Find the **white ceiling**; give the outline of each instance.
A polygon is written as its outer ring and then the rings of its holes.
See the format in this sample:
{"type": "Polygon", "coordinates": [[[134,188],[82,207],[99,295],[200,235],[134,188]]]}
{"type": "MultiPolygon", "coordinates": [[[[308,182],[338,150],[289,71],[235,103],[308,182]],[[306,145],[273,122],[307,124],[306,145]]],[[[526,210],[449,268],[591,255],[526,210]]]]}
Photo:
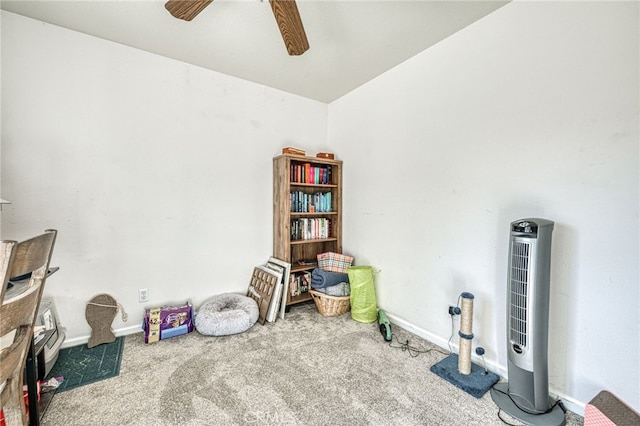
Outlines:
{"type": "Polygon", "coordinates": [[[172,17],[164,7],[164,0],[123,0],[115,1],[81,0],[1,1],[0,7],[4,10],[192,64],[323,102],[331,102],[359,86],[504,5],[507,1],[466,0],[462,1],[408,0],[395,1],[331,0],[297,0],[298,7],[311,48],[299,57],[288,55],[267,0],[215,0],[190,23],[172,17]]]}

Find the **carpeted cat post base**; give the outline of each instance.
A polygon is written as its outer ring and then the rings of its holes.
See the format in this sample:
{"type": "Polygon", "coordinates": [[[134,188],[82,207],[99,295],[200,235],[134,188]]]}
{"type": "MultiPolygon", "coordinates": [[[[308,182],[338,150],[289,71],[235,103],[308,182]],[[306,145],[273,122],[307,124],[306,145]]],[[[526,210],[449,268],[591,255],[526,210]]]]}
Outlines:
{"type": "Polygon", "coordinates": [[[533,413],[525,411],[517,406],[509,394],[509,389],[507,381],[495,385],[491,390],[491,396],[496,405],[505,412],[526,425],[547,426],[561,426],[565,425],[565,413],[560,405],[554,405],[550,411],[545,413],[533,413]]]}
{"type": "Polygon", "coordinates": [[[471,362],[471,370],[469,374],[461,374],[458,369],[458,354],[451,354],[439,362],[431,366],[430,371],[457,387],[479,399],[499,380],[499,376],[471,362]]]}

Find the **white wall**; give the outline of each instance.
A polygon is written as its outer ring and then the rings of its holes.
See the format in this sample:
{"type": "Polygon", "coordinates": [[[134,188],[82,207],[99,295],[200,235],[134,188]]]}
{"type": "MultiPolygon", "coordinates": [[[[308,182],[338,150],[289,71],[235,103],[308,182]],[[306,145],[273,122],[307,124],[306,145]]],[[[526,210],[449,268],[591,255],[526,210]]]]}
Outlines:
{"type": "Polygon", "coordinates": [[[505,302],[509,222],[526,217],[542,217],[554,220],[549,362],[551,389],[578,410],[602,389],[607,389],[640,410],[638,250],[639,157],[638,2],[513,2],[329,105],[329,143],[344,161],[344,246],[359,262],[381,269],[377,277],[378,304],[396,321],[446,347],[452,329],[447,309],[464,290],[474,294],[474,347],[482,345],[493,368],[506,375],[505,302]]]}
{"type": "Polygon", "coordinates": [[[70,340],[89,337],[90,329],[85,320],[85,305],[94,295],[105,292],[114,296],[130,316],[126,325],[118,315],[112,328],[140,330],[144,306],[189,300],[196,304],[217,293],[246,291],[253,266],[265,262],[272,252],[272,158],[288,145],[325,150],[327,105],[2,11],[2,196],[13,203],[2,210],[2,239],[23,239],[50,227],[60,230],[52,262],[62,269],[47,281],[46,294],[53,297],[70,340]],[[149,305],[137,302],[137,289],[149,288],[151,299],[149,305]]]}

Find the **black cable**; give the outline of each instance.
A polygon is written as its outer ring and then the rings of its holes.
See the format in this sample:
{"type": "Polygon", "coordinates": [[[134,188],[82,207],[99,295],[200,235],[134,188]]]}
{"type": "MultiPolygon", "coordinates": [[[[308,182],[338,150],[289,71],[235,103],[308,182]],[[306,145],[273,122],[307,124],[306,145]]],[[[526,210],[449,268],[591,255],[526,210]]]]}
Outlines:
{"type": "Polygon", "coordinates": [[[451,347],[451,342],[454,336],[454,316],[456,315],[451,315],[451,333],[450,337],[448,341],[449,354],[452,354],[453,352],[452,345],[451,347]]]}
{"type": "MultiPolygon", "coordinates": [[[[454,336],[455,332],[455,323],[454,318],[457,314],[452,314],[450,315],[451,319],[451,333],[450,337],[448,341],[449,354],[453,354],[453,348],[452,350],[451,342],[454,336]]],[[[457,304],[455,308],[456,310],[457,308],[459,313],[459,307],[460,303],[461,295],[458,297],[457,304]]]]}
{"type": "Polygon", "coordinates": [[[434,351],[447,355],[447,353],[436,348],[434,348],[423,350],[409,345],[409,341],[401,342],[397,339],[397,336],[394,336],[396,341],[400,346],[393,346],[393,341],[389,343],[389,347],[393,348],[400,349],[404,352],[405,351],[409,352],[411,357],[416,357],[422,353],[428,353],[434,351]]]}
{"type": "Polygon", "coordinates": [[[494,387],[497,383],[492,386],[493,390],[509,397],[509,398],[518,409],[529,415],[542,415],[547,414],[553,411],[557,405],[562,409],[566,414],[566,410],[561,400],[557,399],[551,407],[544,412],[533,412],[523,409],[511,396],[508,392],[506,392],[494,387]]]}

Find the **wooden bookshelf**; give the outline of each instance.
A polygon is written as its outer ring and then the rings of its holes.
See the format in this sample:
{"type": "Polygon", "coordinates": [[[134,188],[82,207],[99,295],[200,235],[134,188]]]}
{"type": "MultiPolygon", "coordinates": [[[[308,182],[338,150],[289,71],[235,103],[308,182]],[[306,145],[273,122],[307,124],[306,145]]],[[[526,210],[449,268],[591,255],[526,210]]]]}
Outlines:
{"type": "MultiPolygon", "coordinates": [[[[330,251],[342,253],[342,161],[285,154],[273,158],[273,257],[291,263],[291,275],[296,279],[314,269],[317,254],[330,251]]],[[[312,300],[310,294],[306,291],[292,296],[291,288],[287,288],[287,306],[312,300]]]]}

